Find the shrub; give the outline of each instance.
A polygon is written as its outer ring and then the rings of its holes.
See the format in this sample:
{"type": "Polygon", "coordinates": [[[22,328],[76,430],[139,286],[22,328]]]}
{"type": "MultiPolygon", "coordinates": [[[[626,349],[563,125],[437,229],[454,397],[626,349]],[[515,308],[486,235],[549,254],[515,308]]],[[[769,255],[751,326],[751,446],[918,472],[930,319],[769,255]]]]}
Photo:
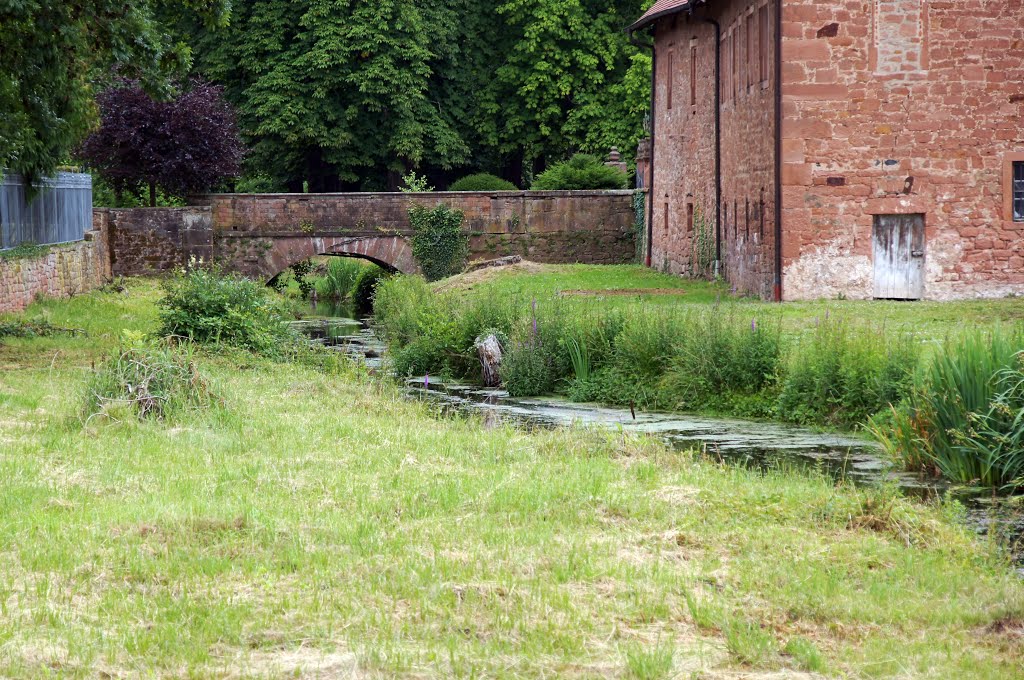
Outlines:
{"type": "Polygon", "coordinates": [[[449,186],[449,191],[514,191],[518,189],[513,183],[489,173],[478,173],[463,177],[449,186]]]}
{"type": "Polygon", "coordinates": [[[808,336],[794,346],[778,403],[779,417],[796,423],[844,426],[862,424],[870,417],[899,402],[909,394],[920,353],[919,346],[907,332],[887,336],[877,329],[866,327],[856,328],[837,319],[826,316],[808,336]]]}
{"type": "Polygon", "coordinates": [[[355,283],[366,266],[358,260],[344,257],[331,257],[328,262],[323,276],[315,279],[315,289],[319,298],[341,300],[353,295],[355,283]]]}
{"type": "Polygon", "coordinates": [[[552,302],[541,307],[533,300],[529,317],[518,320],[512,331],[500,369],[501,378],[511,396],[533,396],[553,393],[560,382],[567,381],[572,375],[572,363],[566,347],[566,328],[562,305],[552,302]]]}
{"type": "Polygon", "coordinates": [[[316,266],[313,260],[307,259],[292,264],[289,268],[292,274],[292,278],[297,284],[302,298],[305,299],[310,297],[315,285],[315,274],[316,266]]]}
{"type": "Polygon", "coordinates": [[[274,354],[278,352],[282,341],[293,337],[292,331],[287,327],[282,307],[273,300],[265,287],[254,281],[233,275],[224,275],[215,269],[193,266],[166,280],[163,285],[165,296],[159,301],[160,335],[181,337],[202,343],[222,343],[261,353],[274,354]]]}
{"type": "Polygon", "coordinates": [[[463,377],[478,376],[480,369],[475,346],[476,337],[492,332],[507,339],[518,313],[517,300],[513,297],[495,301],[472,299],[457,305],[449,296],[434,294],[421,276],[401,276],[387,280],[378,287],[374,302],[374,315],[378,330],[388,344],[392,368],[398,375],[430,374],[463,377]]]}
{"type": "Polygon", "coordinates": [[[871,430],[888,454],[908,469],[933,468],[957,483],[991,486],[1024,486],[1024,366],[1021,351],[1024,339],[1021,329],[1011,334],[998,329],[988,334],[976,333],[947,344],[936,353],[916,376],[913,389],[904,402],[887,417],[872,420],[871,430]]]}
{"type": "Polygon", "coordinates": [[[771,412],[782,359],[781,327],[778,321],[740,320],[716,310],[710,313],[689,315],[685,327],[685,341],[679,344],[662,384],[663,398],[672,409],[706,409],[766,417],[771,412]]]}
{"type": "Polygon", "coordinates": [[[576,190],[599,189],[626,189],[629,177],[619,169],[606,165],[596,156],[585,154],[576,154],[571,159],[553,165],[538,176],[530,188],[534,190],[576,190]]]}
{"type": "Polygon", "coordinates": [[[469,236],[462,231],[463,213],[458,210],[454,210],[443,204],[439,204],[432,209],[416,204],[409,209],[410,222],[414,232],[412,243],[413,255],[427,280],[433,281],[459,273],[464,269],[469,250],[469,236]]]}
{"type": "Polygon", "coordinates": [[[359,273],[352,287],[352,299],[356,312],[363,315],[372,313],[376,288],[381,281],[386,278],[388,273],[378,265],[364,267],[359,273]]]}
{"type": "Polygon", "coordinates": [[[100,415],[116,419],[122,414],[139,419],[154,418],[161,419],[184,411],[208,408],[218,401],[207,378],[199,372],[189,347],[177,347],[167,343],[150,344],[136,343],[119,349],[100,366],[87,384],[84,411],[87,418],[100,415]]]}

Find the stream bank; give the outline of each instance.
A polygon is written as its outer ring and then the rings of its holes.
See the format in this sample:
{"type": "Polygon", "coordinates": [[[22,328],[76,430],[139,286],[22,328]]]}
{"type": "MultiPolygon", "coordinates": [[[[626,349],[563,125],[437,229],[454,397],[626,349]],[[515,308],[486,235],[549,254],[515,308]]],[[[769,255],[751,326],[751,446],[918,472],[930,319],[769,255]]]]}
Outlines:
{"type": "MultiPolygon", "coordinates": [[[[1024,504],[1021,497],[994,496],[990,490],[955,487],[941,480],[898,470],[882,457],[882,451],[875,442],[855,434],[824,432],[777,423],[676,413],[648,412],[575,402],[556,397],[512,398],[506,390],[485,388],[426,375],[408,379],[404,385],[411,398],[422,399],[438,406],[442,413],[479,414],[486,427],[506,423],[527,429],[583,425],[653,435],[677,451],[696,449],[713,460],[765,470],[787,468],[818,471],[837,481],[847,481],[864,486],[895,484],[904,495],[931,501],[948,495],[965,506],[965,521],[984,536],[994,532],[1009,550],[1024,577],[1024,504]]],[[[311,308],[312,317],[294,323],[296,328],[316,342],[358,358],[372,370],[383,370],[386,346],[375,334],[368,319],[356,320],[347,306],[320,303],[311,308]]]]}

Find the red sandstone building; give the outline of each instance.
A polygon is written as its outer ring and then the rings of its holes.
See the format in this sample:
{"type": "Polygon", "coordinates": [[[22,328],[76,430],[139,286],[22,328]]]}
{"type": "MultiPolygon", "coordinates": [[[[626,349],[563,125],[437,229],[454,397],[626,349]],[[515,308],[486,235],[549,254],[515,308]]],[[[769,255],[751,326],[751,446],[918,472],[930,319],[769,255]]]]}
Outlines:
{"type": "Polygon", "coordinates": [[[1024,0],[660,0],[629,29],[637,42],[653,39],[654,69],[648,256],[650,265],[682,275],[717,269],[740,292],[787,300],[825,297],[931,299],[1001,296],[1024,291],[1024,0]]]}

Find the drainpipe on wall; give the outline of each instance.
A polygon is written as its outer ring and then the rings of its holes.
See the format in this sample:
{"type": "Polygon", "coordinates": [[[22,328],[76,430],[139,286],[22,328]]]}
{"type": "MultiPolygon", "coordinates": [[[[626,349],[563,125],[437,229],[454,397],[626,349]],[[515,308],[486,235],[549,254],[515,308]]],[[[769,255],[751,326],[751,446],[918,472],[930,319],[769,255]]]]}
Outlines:
{"type": "Polygon", "coordinates": [[[721,84],[720,80],[721,72],[721,46],[720,41],[721,27],[717,20],[694,15],[694,5],[690,5],[689,15],[699,21],[712,25],[714,29],[715,59],[715,69],[714,80],[715,94],[714,98],[715,118],[715,187],[716,197],[715,206],[716,212],[715,243],[716,255],[715,270],[716,276],[721,270],[722,255],[721,251],[722,229],[721,219],[722,193],[721,151],[722,147],[721,136],[721,84]]]}
{"type": "Polygon", "coordinates": [[[652,267],[653,227],[655,161],[656,147],[655,139],[656,127],[656,75],[657,71],[656,56],[653,41],[647,43],[636,40],[633,31],[627,31],[629,42],[638,48],[650,50],[652,59],[651,80],[650,111],[650,160],[649,185],[647,189],[647,226],[646,243],[645,266],[652,267]]]}
{"type": "Polygon", "coordinates": [[[781,0],[775,0],[775,62],[774,67],[775,89],[775,234],[775,268],[773,297],[776,302],[781,302],[783,298],[782,283],[782,195],[782,58],[782,7],[781,0]]]}

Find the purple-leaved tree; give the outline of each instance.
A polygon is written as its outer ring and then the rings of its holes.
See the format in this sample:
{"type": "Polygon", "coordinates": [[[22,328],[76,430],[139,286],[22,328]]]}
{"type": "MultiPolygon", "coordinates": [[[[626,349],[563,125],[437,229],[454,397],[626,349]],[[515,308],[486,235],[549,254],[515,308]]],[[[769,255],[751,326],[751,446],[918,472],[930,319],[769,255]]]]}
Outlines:
{"type": "Polygon", "coordinates": [[[155,205],[156,187],[161,188],[165,193],[179,197],[210,190],[223,180],[237,176],[245,150],[238,134],[234,111],[223,98],[220,86],[193,80],[179,95],[168,101],[155,101],[135,81],[123,80],[97,97],[101,122],[99,127],[83,141],[78,155],[118,192],[139,190],[142,186],[148,186],[150,206],[155,205]]]}

